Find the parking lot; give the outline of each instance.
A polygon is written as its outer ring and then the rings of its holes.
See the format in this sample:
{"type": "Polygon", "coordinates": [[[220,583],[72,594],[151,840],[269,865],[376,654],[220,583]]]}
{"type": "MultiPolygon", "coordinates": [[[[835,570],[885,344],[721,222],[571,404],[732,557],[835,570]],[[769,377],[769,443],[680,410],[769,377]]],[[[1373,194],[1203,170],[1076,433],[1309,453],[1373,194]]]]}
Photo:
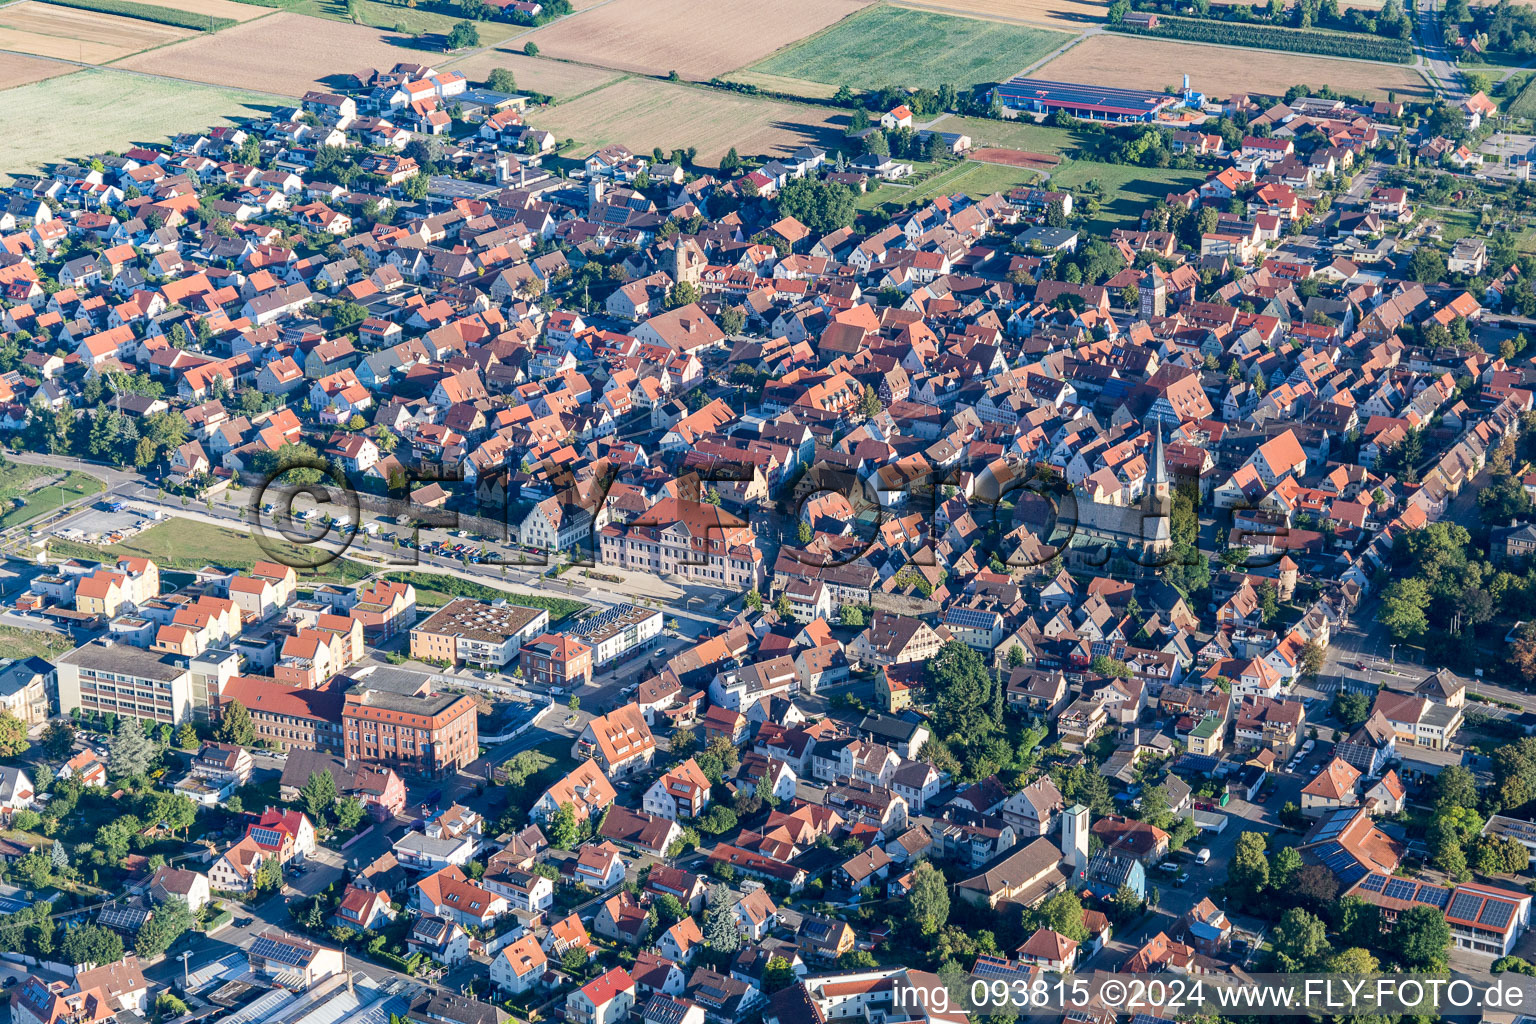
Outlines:
{"type": "Polygon", "coordinates": [[[60,536],[68,536],[73,531],[77,531],[88,539],[94,539],[115,532],[126,532],[146,528],[154,521],[145,509],[127,505],[119,512],[106,511],[105,502],[98,502],[67,520],[59,530],[60,536]]]}

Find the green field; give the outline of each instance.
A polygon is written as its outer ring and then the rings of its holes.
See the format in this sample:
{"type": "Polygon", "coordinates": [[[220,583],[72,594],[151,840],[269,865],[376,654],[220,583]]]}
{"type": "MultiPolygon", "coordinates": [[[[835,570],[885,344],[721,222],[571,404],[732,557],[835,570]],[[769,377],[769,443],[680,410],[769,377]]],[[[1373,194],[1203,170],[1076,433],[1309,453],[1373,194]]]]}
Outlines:
{"type": "Polygon", "coordinates": [[[1526,117],[1536,117],[1536,74],[1524,75],[1524,83],[1513,98],[1504,102],[1505,112],[1513,116],[1526,117]]]}
{"type": "Polygon", "coordinates": [[[1038,174],[1026,169],[967,160],[948,166],[912,188],[903,188],[898,185],[887,184],[874,188],[857,197],[856,204],[860,210],[871,210],[882,207],[893,209],[914,204],[923,205],[939,196],[960,192],[975,198],[981,198],[997,192],[1005,192],[1019,185],[1033,182],[1038,174]]]}
{"type": "Polygon", "coordinates": [[[938,130],[969,135],[975,148],[996,147],[1013,149],[1050,155],[1069,155],[1089,144],[1087,134],[1077,129],[1066,129],[1027,122],[956,116],[945,117],[934,126],[938,130]]]}
{"type": "Polygon", "coordinates": [[[301,579],[353,582],[372,574],[371,568],[348,558],[337,559],[312,572],[299,567],[316,562],[316,548],[291,543],[273,532],[261,543],[247,530],[213,525],[199,520],[172,518],[118,544],[96,546],[54,539],[48,545],[53,557],[76,557],[99,560],[126,555],[150,558],[163,568],[196,569],[208,564],[244,571],[257,561],[277,560],[294,566],[301,579]]]}
{"type": "Polygon", "coordinates": [[[182,131],[201,130],[237,119],[264,115],[277,106],[276,99],[233,89],[160,79],[103,69],[89,69],[0,92],[0,139],[5,139],[0,165],[0,175],[32,172],[46,164],[109,150],[121,151],[136,143],[155,142],[182,131]]]}
{"type": "Polygon", "coordinates": [[[418,605],[424,607],[439,607],[458,597],[467,597],[489,601],[504,599],[510,603],[549,610],[552,623],[559,621],[588,607],[583,601],[561,597],[529,594],[502,589],[444,574],[421,571],[386,572],[383,578],[397,582],[408,583],[415,589],[418,605]]]}
{"type": "Polygon", "coordinates": [[[871,90],[887,86],[936,88],[947,83],[959,88],[1006,80],[1072,39],[1070,34],[882,5],[854,15],[751,66],[747,71],[774,77],[871,90]]]}
{"type": "MultiPolygon", "coordinates": [[[[462,17],[452,13],[444,13],[427,7],[447,7],[447,5],[426,4],[413,8],[397,3],[384,3],[377,0],[355,0],[354,4],[360,24],[372,27],[400,31],[406,34],[447,34],[462,17]]],[[[285,9],[297,13],[340,22],[353,23],[346,0],[299,0],[285,9]]],[[[503,20],[499,21],[481,21],[477,23],[482,45],[489,46],[518,34],[528,32],[532,29],[503,20]]]]}
{"type": "Polygon", "coordinates": [[[1097,181],[1104,191],[1105,199],[1098,214],[1090,220],[1093,231],[1105,233],[1114,228],[1135,228],[1143,211],[1172,191],[1184,191],[1205,181],[1205,174],[1195,170],[1180,170],[1102,163],[1090,161],[1069,161],[1053,172],[1048,187],[1073,191],[1081,202],[1080,189],[1090,181],[1097,181]]]}
{"type": "Polygon", "coordinates": [[[0,625],[0,658],[11,658],[16,659],[30,657],[54,658],[72,649],[75,645],[68,637],[58,634],[0,625]]]}
{"type": "Polygon", "coordinates": [[[105,488],[101,480],[78,471],[65,472],[48,467],[19,463],[0,459],[0,509],[6,510],[0,516],[0,529],[16,526],[53,511],[66,502],[84,496],[101,492],[105,488]],[[11,503],[20,499],[26,504],[12,508],[11,503]]]}

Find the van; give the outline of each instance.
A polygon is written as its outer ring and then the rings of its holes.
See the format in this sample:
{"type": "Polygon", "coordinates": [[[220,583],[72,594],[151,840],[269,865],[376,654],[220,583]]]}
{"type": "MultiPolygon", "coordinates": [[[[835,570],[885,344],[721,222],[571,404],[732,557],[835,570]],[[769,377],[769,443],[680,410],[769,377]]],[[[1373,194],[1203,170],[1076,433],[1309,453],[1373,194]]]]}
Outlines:
{"type": "Polygon", "coordinates": [[[1201,848],[1195,859],[1197,864],[1203,865],[1209,862],[1211,856],[1209,848],[1201,848]]]}

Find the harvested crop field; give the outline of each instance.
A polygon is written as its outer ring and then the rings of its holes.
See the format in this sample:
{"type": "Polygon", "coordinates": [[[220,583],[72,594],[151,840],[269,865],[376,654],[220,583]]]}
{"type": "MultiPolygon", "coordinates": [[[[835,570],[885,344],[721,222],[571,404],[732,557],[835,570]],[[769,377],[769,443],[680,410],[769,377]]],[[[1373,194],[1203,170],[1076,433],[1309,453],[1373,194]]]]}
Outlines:
{"type": "Polygon", "coordinates": [[[536,124],[560,137],[572,137],[578,145],[567,154],[579,157],[605,144],[620,143],[640,153],[654,148],[697,147],[699,163],[712,165],[734,145],[740,154],[785,154],[805,144],[831,145],[842,137],[848,115],[821,107],[751,97],[697,87],[630,78],[567,103],[559,103],[539,113],[536,124]]]}
{"type": "Polygon", "coordinates": [[[33,171],[41,165],[110,150],[122,151],[132,144],[157,142],[182,131],[201,130],[239,118],[263,116],[276,105],[269,100],[234,90],[126,74],[110,69],[89,69],[7,90],[0,99],[0,137],[9,140],[1,150],[0,175],[33,171]],[[113,116],[103,117],[101,111],[111,109],[113,116]]]}
{"type": "Polygon", "coordinates": [[[1221,99],[1240,92],[1281,96],[1291,85],[1325,83],[1338,92],[1373,99],[1384,98],[1388,91],[1395,91],[1399,100],[1425,100],[1431,93],[1425,81],[1409,67],[1384,63],[1333,59],[1296,54],[1136,37],[1102,35],[1091,37],[1032,73],[1036,77],[1118,87],[1158,90],[1179,85],[1182,74],[1188,71],[1192,88],[1221,99]]]}
{"type": "Polygon", "coordinates": [[[8,89],[79,70],[75,66],[51,60],[8,53],[0,53],[0,90],[8,89]]]}
{"type": "Polygon", "coordinates": [[[229,0],[134,0],[149,6],[153,6],[218,18],[225,18],[240,22],[248,21],[272,13],[272,8],[229,0]]]}
{"type": "Polygon", "coordinates": [[[423,60],[420,52],[395,43],[403,38],[378,29],[339,23],[283,12],[215,34],[200,37],[122,62],[124,68],[277,95],[297,97],[318,86],[334,86],[339,77],[362,67],[389,67],[401,60],[423,60]]]}
{"type": "Polygon", "coordinates": [[[551,95],[557,101],[567,100],[619,80],[624,73],[538,57],[532,57],[502,49],[479,52],[464,58],[443,62],[435,66],[464,73],[473,83],[481,83],[496,68],[505,68],[514,74],[518,88],[551,95]]]}
{"type": "Polygon", "coordinates": [[[1048,170],[1055,167],[1061,162],[1059,157],[1050,155],[1003,148],[981,148],[972,151],[971,157],[981,162],[1016,167],[1048,170]]]}
{"type": "Polygon", "coordinates": [[[859,10],[868,0],[776,0],[771,5],[754,0],[617,0],[553,23],[529,37],[546,55],[647,74],[666,74],[674,69],[687,78],[702,80],[721,75],[766,56],[859,10]]]}
{"type": "Polygon", "coordinates": [[[194,34],[187,30],[119,16],[27,1],[0,8],[0,49],[95,64],[104,63],[150,48],[184,39],[194,34]]]}
{"type": "Polygon", "coordinates": [[[935,88],[945,83],[964,88],[980,83],[1005,81],[1071,40],[1069,34],[1019,25],[882,5],[847,19],[825,31],[778,52],[745,70],[750,72],[832,85],[859,88],[888,85],[935,88]]]}
{"type": "Polygon", "coordinates": [[[1107,12],[1107,4],[1093,0],[936,0],[930,3],[919,0],[899,0],[898,6],[929,10],[952,14],[968,14],[984,18],[1044,25],[1049,27],[1079,30],[1103,22],[1107,12]]]}

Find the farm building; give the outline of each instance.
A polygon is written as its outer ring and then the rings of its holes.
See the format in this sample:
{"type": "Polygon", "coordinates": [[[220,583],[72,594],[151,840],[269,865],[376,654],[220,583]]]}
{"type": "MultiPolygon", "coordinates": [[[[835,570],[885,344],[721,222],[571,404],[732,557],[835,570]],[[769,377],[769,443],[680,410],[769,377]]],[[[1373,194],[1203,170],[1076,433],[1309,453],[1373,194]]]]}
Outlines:
{"type": "Polygon", "coordinates": [[[1006,108],[1019,112],[1050,114],[1062,109],[1074,117],[1087,120],[1126,121],[1152,121],[1163,111],[1181,102],[1181,96],[1144,90],[1126,89],[1017,77],[993,90],[1006,108]]]}

